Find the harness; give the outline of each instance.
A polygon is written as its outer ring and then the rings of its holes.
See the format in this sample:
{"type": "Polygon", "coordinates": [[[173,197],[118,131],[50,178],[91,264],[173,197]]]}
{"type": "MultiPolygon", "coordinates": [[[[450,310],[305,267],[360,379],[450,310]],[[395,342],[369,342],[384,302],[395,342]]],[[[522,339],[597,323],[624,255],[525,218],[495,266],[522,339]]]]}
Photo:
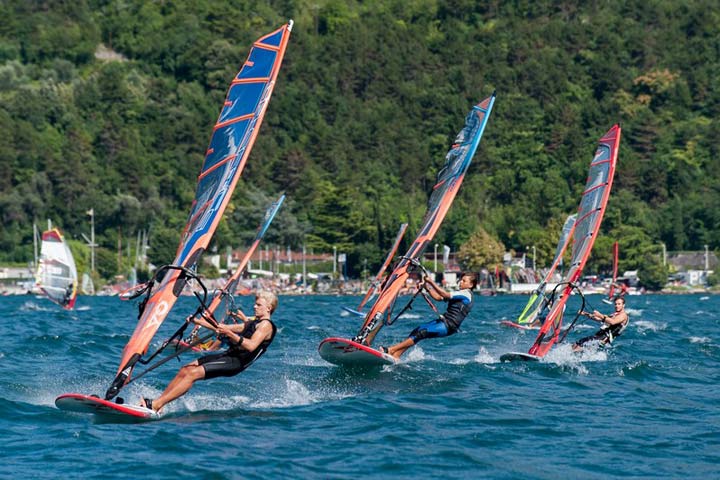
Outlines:
{"type": "Polygon", "coordinates": [[[466,304],[465,302],[469,299],[464,296],[450,298],[448,301],[447,311],[443,314],[440,317],[449,329],[454,332],[458,330],[461,324],[471,311],[474,301],[470,291],[469,300],[466,304]]]}
{"type": "Polygon", "coordinates": [[[629,315],[627,320],[623,323],[612,325],[603,325],[600,330],[604,333],[607,343],[612,343],[616,337],[618,337],[624,332],[627,327],[629,323],[629,315]]]}
{"type": "MultiPolygon", "coordinates": [[[[272,334],[270,338],[263,341],[255,350],[251,351],[244,350],[238,345],[232,345],[228,350],[228,354],[235,357],[245,357],[246,367],[252,363],[265,353],[272,342],[277,332],[277,328],[271,320],[267,320],[272,325],[272,334]]],[[[255,332],[259,323],[266,320],[259,320],[255,319],[247,322],[245,327],[239,335],[244,338],[250,339],[255,332]]]]}

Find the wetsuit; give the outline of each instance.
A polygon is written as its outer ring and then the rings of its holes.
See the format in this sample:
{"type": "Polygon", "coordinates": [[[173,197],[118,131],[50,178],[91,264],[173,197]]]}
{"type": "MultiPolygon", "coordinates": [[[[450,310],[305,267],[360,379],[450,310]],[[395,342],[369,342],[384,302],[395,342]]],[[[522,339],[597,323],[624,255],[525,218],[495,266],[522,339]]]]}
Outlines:
{"type": "Polygon", "coordinates": [[[414,343],[427,338],[435,338],[448,336],[457,332],[461,324],[470,312],[473,305],[473,296],[470,289],[466,289],[455,292],[447,301],[448,305],[446,312],[437,319],[426,323],[418,327],[411,332],[408,338],[412,338],[414,343]]]}
{"type": "MultiPolygon", "coordinates": [[[[265,352],[273,340],[277,331],[276,327],[272,321],[268,320],[272,327],[272,334],[270,338],[265,340],[253,351],[248,351],[237,345],[231,345],[229,349],[220,353],[207,355],[198,359],[198,364],[204,367],[205,373],[204,379],[210,379],[218,377],[231,377],[243,371],[265,352]]],[[[250,339],[255,332],[259,324],[265,320],[251,320],[245,323],[245,328],[238,334],[245,339],[250,339]]]]}
{"type": "Polygon", "coordinates": [[[586,343],[592,341],[598,341],[602,345],[610,344],[616,337],[620,336],[629,322],[629,318],[624,322],[619,324],[611,325],[604,324],[595,334],[582,338],[575,343],[576,346],[581,346],[586,343]]]}

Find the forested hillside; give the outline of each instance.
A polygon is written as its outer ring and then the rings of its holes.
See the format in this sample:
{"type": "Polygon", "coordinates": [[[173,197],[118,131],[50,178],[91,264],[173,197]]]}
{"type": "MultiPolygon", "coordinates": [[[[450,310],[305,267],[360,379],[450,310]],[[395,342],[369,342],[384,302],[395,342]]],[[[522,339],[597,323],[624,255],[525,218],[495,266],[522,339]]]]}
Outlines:
{"type": "Polygon", "coordinates": [[[656,257],[663,241],[669,250],[720,248],[720,87],[720,9],[715,1],[610,1],[606,2],[383,0],[370,1],[298,0],[267,1],[173,0],[138,1],[80,0],[72,2],[11,0],[0,4],[0,261],[24,262],[32,259],[32,223],[50,218],[72,239],[90,231],[86,211],[94,208],[102,275],[117,274],[115,255],[119,238],[134,239],[138,230],[150,230],[151,260],[157,264],[170,261],[189,210],[208,139],[230,81],[244,61],[252,41],[294,18],[295,25],[271,103],[244,175],[215,238],[217,249],[247,245],[265,205],[282,190],[289,199],[266,238],[271,244],[348,252],[350,265],[379,264],[401,222],[410,222],[409,238],[415,234],[438,168],[472,105],[497,90],[497,100],[479,150],[437,240],[457,250],[474,234],[487,234],[517,252],[536,244],[539,265],[547,264],[565,217],[576,209],[598,138],[617,122],[623,133],[614,190],[588,270],[608,268],[612,241],[621,241],[621,269],[634,269],[656,257]]]}

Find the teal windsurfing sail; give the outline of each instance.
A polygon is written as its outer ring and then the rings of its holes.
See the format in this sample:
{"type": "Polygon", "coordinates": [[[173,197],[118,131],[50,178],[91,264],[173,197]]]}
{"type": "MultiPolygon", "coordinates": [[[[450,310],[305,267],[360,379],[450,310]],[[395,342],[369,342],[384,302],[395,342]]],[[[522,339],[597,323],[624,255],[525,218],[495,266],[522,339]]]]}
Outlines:
{"type": "Polygon", "coordinates": [[[522,324],[533,323],[537,318],[538,314],[547,304],[545,294],[545,290],[557,268],[562,262],[563,256],[572,237],[576,220],[577,214],[569,215],[564,224],[556,250],[553,262],[550,268],[537,288],[531,295],[531,296],[516,323],[522,324]]]}

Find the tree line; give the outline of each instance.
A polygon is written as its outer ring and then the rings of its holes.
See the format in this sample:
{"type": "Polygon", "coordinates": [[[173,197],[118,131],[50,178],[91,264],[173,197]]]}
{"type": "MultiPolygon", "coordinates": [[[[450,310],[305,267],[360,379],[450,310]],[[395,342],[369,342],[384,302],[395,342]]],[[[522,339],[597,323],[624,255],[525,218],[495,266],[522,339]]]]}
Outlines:
{"type": "Polygon", "coordinates": [[[293,18],[295,25],[269,109],[243,176],[211,247],[220,250],[249,243],[265,206],[283,191],[289,197],[265,240],[273,244],[348,252],[348,265],[378,267],[400,223],[410,223],[404,249],[417,231],[437,172],[471,105],[497,90],[497,102],[462,189],[435,241],[465,252],[464,258],[495,262],[492,252],[537,246],[537,265],[549,265],[564,218],[576,210],[598,138],[616,122],[624,128],[614,189],[587,271],[610,271],[612,242],[620,241],[621,270],[646,269],[661,279],[660,242],[670,251],[720,247],[719,89],[716,80],[720,65],[720,9],[711,1],[508,2],[455,0],[379,0],[371,2],[329,0],[227,1],[216,0],[31,2],[12,0],[0,3],[0,216],[0,262],[27,262],[32,256],[32,223],[49,218],[73,239],[88,231],[86,211],[94,208],[101,274],[107,278],[118,273],[116,247],[142,230],[150,232],[150,260],[157,265],[171,261],[189,210],[208,139],[229,83],[244,61],[253,41],[293,18]]]}

